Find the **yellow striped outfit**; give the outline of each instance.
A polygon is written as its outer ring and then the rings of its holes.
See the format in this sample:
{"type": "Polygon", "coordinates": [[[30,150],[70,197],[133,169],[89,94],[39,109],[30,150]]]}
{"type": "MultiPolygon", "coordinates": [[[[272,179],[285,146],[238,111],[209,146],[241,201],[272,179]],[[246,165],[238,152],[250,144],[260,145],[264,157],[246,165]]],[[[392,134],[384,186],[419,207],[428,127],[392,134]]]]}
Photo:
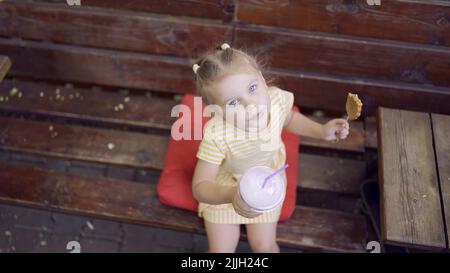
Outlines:
{"type": "MultiPolygon", "coordinates": [[[[205,125],[204,136],[200,144],[197,154],[197,158],[201,159],[214,164],[219,164],[220,166],[215,182],[221,186],[232,186],[236,185],[245,170],[256,165],[264,165],[276,169],[282,167],[285,163],[286,156],[284,144],[281,139],[281,134],[284,122],[293,107],[293,94],[274,86],[268,87],[268,92],[270,99],[270,120],[267,128],[259,132],[248,132],[233,126],[223,121],[222,117],[216,115],[205,125]]],[[[236,213],[231,203],[218,205],[213,205],[200,202],[198,208],[198,216],[210,222],[216,223],[233,224],[269,223],[278,221],[281,211],[282,204],[272,211],[266,212],[259,216],[251,219],[243,217],[236,213]]],[[[285,174],[286,173],[282,172],[285,184],[287,185],[285,174]]]]}

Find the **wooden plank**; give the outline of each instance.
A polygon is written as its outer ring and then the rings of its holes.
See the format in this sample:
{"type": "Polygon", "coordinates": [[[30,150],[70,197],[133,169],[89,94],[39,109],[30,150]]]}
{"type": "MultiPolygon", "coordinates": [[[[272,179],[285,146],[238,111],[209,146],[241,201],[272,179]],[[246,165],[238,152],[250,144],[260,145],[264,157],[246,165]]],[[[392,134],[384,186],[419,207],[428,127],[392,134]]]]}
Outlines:
{"type": "Polygon", "coordinates": [[[170,16],[165,16],[135,13],[121,13],[119,17],[117,12],[87,8],[87,3],[83,3],[81,7],[75,8],[64,5],[43,4],[26,2],[7,2],[0,5],[0,26],[0,35],[25,39],[96,47],[166,55],[187,57],[198,56],[212,46],[227,42],[232,43],[232,25],[224,25],[216,22],[195,20],[170,16]]]}
{"type": "Polygon", "coordinates": [[[432,112],[446,114],[450,114],[450,88],[446,88],[431,86],[425,86],[414,84],[410,84],[363,79],[339,77],[334,75],[306,72],[298,72],[272,69],[270,76],[276,78],[278,86],[295,94],[295,104],[309,108],[320,109],[333,110],[341,112],[345,112],[345,104],[348,92],[357,93],[364,104],[362,116],[376,115],[376,111],[378,106],[418,111],[432,112]]]}
{"type": "Polygon", "coordinates": [[[378,115],[378,150],[380,185],[381,223],[382,239],[393,244],[403,244],[418,247],[429,247],[441,249],[446,247],[445,230],[442,215],[440,200],[438,180],[436,169],[430,118],[429,114],[425,113],[406,111],[384,108],[380,108],[378,115]]]}
{"type": "Polygon", "coordinates": [[[364,124],[364,134],[365,144],[366,148],[377,149],[378,146],[377,141],[377,125],[376,118],[374,117],[369,117],[365,119],[364,124]]]}
{"type": "Polygon", "coordinates": [[[11,66],[11,62],[9,58],[5,56],[1,56],[0,54],[0,82],[1,82],[8,72],[11,66]]]}
{"type": "Polygon", "coordinates": [[[85,88],[78,88],[69,86],[47,83],[7,79],[0,86],[0,97],[4,97],[0,102],[0,110],[12,112],[39,114],[81,120],[97,121],[110,124],[119,125],[135,126],[148,129],[155,128],[170,130],[171,126],[175,119],[171,117],[171,109],[177,104],[174,100],[155,97],[149,97],[143,94],[138,94],[134,92],[127,94],[123,94],[119,92],[101,91],[95,91],[85,88]],[[16,96],[11,96],[12,91],[15,87],[16,96]],[[20,92],[22,97],[17,97],[20,92]]]}
{"type": "Polygon", "coordinates": [[[365,247],[367,243],[366,238],[366,223],[364,217],[358,214],[346,213],[330,210],[297,206],[292,218],[285,222],[278,225],[277,239],[279,243],[287,246],[296,247],[301,244],[305,249],[334,251],[355,252],[365,252],[365,247]],[[312,239],[315,241],[308,241],[312,239]]]}
{"type": "Polygon", "coordinates": [[[71,125],[58,124],[50,122],[42,122],[10,118],[0,117],[0,149],[11,151],[27,153],[44,156],[56,157],[81,160],[142,168],[157,169],[161,169],[164,161],[164,155],[167,148],[167,137],[155,135],[128,132],[71,125]]]}
{"type": "Polygon", "coordinates": [[[327,0],[305,1],[290,1],[287,5],[287,1],[266,1],[240,0],[237,12],[237,21],[244,23],[257,24],[312,31],[394,40],[416,43],[450,46],[450,26],[447,21],[450,14],[450,5],[448,1],[412,1],[392,0],[383,2],[381,6],[370,6],[364,1],[331,1],[327,0]]]}
{"type": "MultiPolygon", "coordinates": [[[[157,198],[154,185],[150,185],[103,178],[96,178],[77,176],[42,170],[28,167],[8,165],[0,162],[0,202],[5,203],[49,210],[85,215],[119,221],[141,224],[192,232],[205,233],[201,220],[193,213],[161,204],[157,198]]],[[[328,251],[363,252],[365,244],[365,221],[363,216],[332,211],[302,207],[297,207],[293,216],[289,221],[279,224],[277,241],[282,245],[294,247],[328,251]]]]}
{"type": "MultiPolygon", "coordinates": [[[[449,141],[450,137],[450,116],[444,115],[435,114],[431,114],[433,129],[434,142],[440,186],[441,193],[441,197],[444,213],[446,226],[446,230],[447,238],[450,238],[450,227],[449,229],[450,221],[450,145],[449,141]]],[[[449,248],[449,243],[447,240],[447,248],[449,248]]]]}
{"type": "MultiPolygon", "coordinates": [[[[231,21],[233,17],[235,8],[234,1],[230,0],[211,0],[195,1],[173,0],[151,0],[153,1],[141,0],[126,1],[116,0],[82,0],[82,6],[107,8],[116,10],[117,12],[124,11],[129,11],[151,13],[157,13],[168,14],[178,16],[189,16],[222,20],[227,21],[231,21]]],[[[32,0],[35,2],[47,2],[56,3],[67,6],[66,0],[32,0]]]]}
{"type": "Polygon", "coordinates": [[[11,70],[11,75],[18,75],[46,79],[58,79],[64,81],[123,87],[129,88],[148,89],[171,92],[178,90],[185,92],[194,92],[195,88],[193,80],[194,76],[190,62],[185,58],[161,56],[130,52],[123,52],[100,49],[83,48],[71,46],[50,44],[38,42],[23,41],[0,38],[0,51],[8,55],[15,64],[11,70]]]}
{"type": "Polygon", "coordinates": [[[406,44],[319,33],[312,33],[300,31],[285,30],[269,27],[247,26],[237,26],[236,31],[236,47],[242,47],[259,55],[267,56],[267,60],[271,67],[283,69],[329,73],[342,76],[422,84],[427,84],[439,86],[450,86],[450,48],[410,44],[406,44]]]}
{"type": "Polygon", "coordinates": [[[299,164],[298,162],[299,181],[298,186],[301,190],[306,189],[337,193],[354,194],[359,194],[359,186],[365,175],[365,162],[356,160],[348,159],[333,158],[328,156],[315,155],[304,153],[300,153],[299,164]]]}

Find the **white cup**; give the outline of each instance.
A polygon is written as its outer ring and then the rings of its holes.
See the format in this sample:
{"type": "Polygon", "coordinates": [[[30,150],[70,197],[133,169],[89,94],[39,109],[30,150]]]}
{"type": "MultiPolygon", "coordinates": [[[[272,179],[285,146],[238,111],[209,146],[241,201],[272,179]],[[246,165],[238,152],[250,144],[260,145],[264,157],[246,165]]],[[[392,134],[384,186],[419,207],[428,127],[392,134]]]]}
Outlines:
{"type": "Polygon", "coordinates": [[[267,166],[257,166],[247,169],[240,179],[236,198],[235,202],[237,202],[239,208],[246,212],[246,218],[253,218],[258,216],[265,212],[275,209],[283,202],[285,194],[285,183],[280,173],[269,179],[264,187],[263,186],[265,178],[277,171],[267,166]]]}

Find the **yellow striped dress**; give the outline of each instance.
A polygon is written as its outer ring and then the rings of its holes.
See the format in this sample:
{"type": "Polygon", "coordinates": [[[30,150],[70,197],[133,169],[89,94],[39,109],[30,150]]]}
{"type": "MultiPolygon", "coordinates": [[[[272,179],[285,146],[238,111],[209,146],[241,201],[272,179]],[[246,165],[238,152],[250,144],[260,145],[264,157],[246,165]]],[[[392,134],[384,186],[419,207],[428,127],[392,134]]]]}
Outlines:
{"type": "MultiPolygon", "coordinates": [[[[220,116],[215,116],[205,125],[203,138],[200,144],[196,157],[211,163],[220,165],[219,171],[214,182],[221,186],[235,186],[246,169],[258,165],[262,165],[277,169],[281,168],[285,163],[286,157],[285,146],[281,139],[281,134],[284,122],[292,109],[294,97],[292,93],[274,86],[268,87],[268,92],[270,99],[270,120],[268,126],[263,130],[259,132],[248,132],[233,126],[228,123],[224,122],[220,116]]],[[[231,203],[226,204],[214,205],[200,202],[198,208],[198,216],[209,222],[215,223],[234,224],[269,223],[278,221],[281,211],[282,205],[255,218],[246,218],[236,213],[231,203]]],[[[287,184],[285,173],[282,172],[285,188],[287,184]]]]}

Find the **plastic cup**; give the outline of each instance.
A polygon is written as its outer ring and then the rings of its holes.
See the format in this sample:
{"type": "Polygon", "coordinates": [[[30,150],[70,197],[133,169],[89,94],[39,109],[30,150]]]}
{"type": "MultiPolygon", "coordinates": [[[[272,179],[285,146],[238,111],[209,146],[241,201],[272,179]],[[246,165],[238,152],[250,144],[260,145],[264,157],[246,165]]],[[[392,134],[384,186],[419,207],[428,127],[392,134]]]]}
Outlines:
{"type": "Polygon", "coordinates": [[[285,193],[285,183],[280,173],[272,177],[267,183],[264,188],[262,188],[265,178],[277,171],[267,166],[256,166],[248,169],[242,176],[239,181],[236,201],[241,209],[246,212],[246,217],[249,218],[257,217],[263,213],[275,209],[283,202],[285,193]]]}

